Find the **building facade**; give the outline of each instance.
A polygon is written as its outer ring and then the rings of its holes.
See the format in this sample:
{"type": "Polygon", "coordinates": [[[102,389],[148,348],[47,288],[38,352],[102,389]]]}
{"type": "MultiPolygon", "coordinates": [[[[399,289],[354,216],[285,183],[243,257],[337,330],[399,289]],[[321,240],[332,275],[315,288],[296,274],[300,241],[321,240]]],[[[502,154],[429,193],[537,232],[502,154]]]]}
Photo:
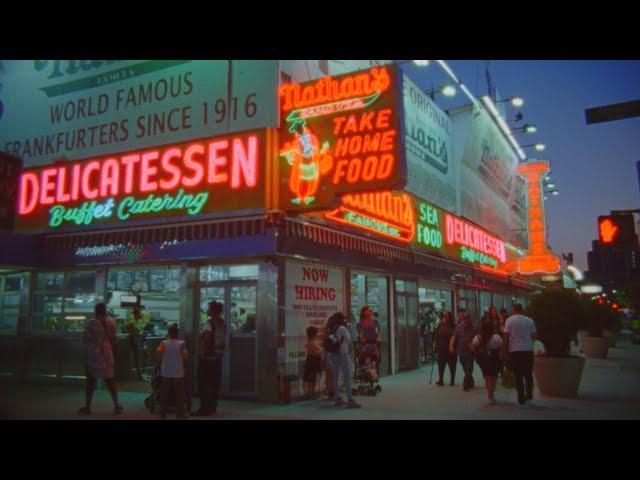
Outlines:
{"type": "Polygon", "coordinates": [[[0,374],[9,381],[79,382],[84,377],[81,334],[96,302],[105,302],[120,331],[116,374],[124,389],[147,389],[146,376],[156,347],[171,323],[178,323],[191,352],[189,375],[193,381],[207,304],[214,299],[223,303],[227,334],[223,373],[223,395],[276,401],[301,395],[307,326],[322,327],[331,313],[342,310],[355,324],[361,306],[371,305],[382,327],[382,375],[419,367],[418,320],[428,312],[468,310],[476,322],[490,305],[509,308],[514,301],[525,302],[540,287],[517,274],[514,266],[526,247],[522,234],[524,210],[521,179],[514,170],[518,161],[492,119],[477,105],[449,116],[430,100],[395,66],[382,62],[364,65],[333,61],[310,70],[303,62],[283,61],[60,62],[7,62],[8,91],[19,92],[5,106],[5,113],[34,104],[34,119],[0,127],[3,151],[23,161],[15,202],[14,230],[0,237],[0,374]],[[141,308],[143,320],[137,325],[146,340],[141,348],[131,341],[132,308],[141,308]],[[144,380],[139,380],[135,357],[144,380]]]}

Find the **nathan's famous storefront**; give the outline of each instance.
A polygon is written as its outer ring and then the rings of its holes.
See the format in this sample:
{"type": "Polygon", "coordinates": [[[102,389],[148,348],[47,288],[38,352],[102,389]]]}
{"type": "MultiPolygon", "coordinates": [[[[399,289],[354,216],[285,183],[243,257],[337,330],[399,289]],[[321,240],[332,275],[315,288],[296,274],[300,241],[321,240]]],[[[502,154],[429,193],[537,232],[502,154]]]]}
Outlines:
{"type": "MultiPolygon", "coordinates": [[[[155,349],[170,324],[178,323],[191,352],[188,377],[193,381],[207,304],[214,299],[223,303],[227,334],[223,373],[223,395],[272,401],[294,399],[304,391],[301,378],[306,328],[311,325],[321,327],[335,310],[348,313],[353,323],[362,305],[371,305],[382,327],[382,373],[386,375],[419,366],[418,318],[427,312],[466,308],[478,317],[489,304],[508,307],[514,298],[527,297],[533,286],[513,277],[511,266],[518,252],[495,235],[402,188],[409,188],[401,97],[403,76],[393,67],[381,67],[337,77],[328,77],[309,84],[280,86],[280,128],[228,129],[174,140],[167,134],[139,148],[120,149],[24,169],[19,178],[14,235],[2,237],[0,265],[1,345],[0,370],[4,378],[20,381],[74,382],[84,379],[81,337],[86,321],[92,318],[95,302],[105,302],[119,329],[116,374],[123,390],[148,391],[155,349]],[[134,318],[133,309],[141,310],[141,319],[134,318]],[[142,334],[143,343],[131,340],[142,334]]],[[[266,95],[248,94],[260,113],[266,95]]],[[[276,127],[273,117],[261,122],[276,127]]]]}

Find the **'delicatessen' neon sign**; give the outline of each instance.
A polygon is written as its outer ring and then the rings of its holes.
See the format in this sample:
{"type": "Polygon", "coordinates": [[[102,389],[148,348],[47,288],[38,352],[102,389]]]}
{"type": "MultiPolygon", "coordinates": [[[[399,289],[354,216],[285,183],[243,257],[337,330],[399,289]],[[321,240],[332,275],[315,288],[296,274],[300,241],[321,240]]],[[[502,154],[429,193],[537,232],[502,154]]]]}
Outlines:
{"type": "Polygon", "coordinates": [[[75,225],[80,226],[161,216],[190,216],[224,210],[258,208],[264,205],[264,187],[263,176],[265,132],[256,131],[204,139],[74,162],[60,162],[42,167],[26,170],[20,175],[17,206],[17,230],[30,230],[75,225]]]}
{"type": "Polygon", "coordinates": [[[399,74],[394,66],[385,66],[299,84],[283,84],[279,91],[281,116],[284,120],[280,132],[280,148],[279,155],[281,208],[295,211],[335,207],[335,197],[347,193],[400,187],[404,177],[400,143],[400,117],[397,112],[398,104],[399,74]]]}
{"type": "Polygon", "coordinates": [[[482,228],[464,219],[451,214],[428,202],[406,192],[394,191],[381,191],[383,192],[351,194],[341,197],[341,207],[323,214],[325,219],[362,230],[406,244],[412,244],[422,249],[435,252],[441,255],[477,265],[482,269],[503,274],[510,252],[503,241],[482,228]]]}

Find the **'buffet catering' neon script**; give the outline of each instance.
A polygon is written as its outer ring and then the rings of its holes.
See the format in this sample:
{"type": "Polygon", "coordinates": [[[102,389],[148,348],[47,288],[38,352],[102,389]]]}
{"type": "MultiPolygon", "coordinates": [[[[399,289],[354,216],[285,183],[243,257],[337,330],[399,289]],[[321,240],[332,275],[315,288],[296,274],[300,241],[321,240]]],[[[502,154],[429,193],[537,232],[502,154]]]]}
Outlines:
{"type": "Polygon", "coordinates": [[[55,165],[36,170],[26,170],[19,179],[18,212],[19,216],[28,216],[43,207],[51,206],[49,210],[49,226],[55,228],[66,222],[87,226],[97,219],[116,217],[120,220],[127,220],[132,216],[182,209],[187,215],[195,215],[201,212],[209,199],[211,190],[217,186],[224,186],[234,191],[254,188],[258,185],[259,151],[259,135],[252,134],[190,142],[154,149],[117,155],[94,160],[55,165]]]}

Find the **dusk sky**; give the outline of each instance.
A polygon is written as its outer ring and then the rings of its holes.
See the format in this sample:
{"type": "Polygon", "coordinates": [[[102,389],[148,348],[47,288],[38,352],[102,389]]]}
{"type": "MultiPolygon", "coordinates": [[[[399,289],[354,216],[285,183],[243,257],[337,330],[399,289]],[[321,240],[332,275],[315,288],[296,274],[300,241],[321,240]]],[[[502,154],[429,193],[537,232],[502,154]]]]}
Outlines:
{"type": "MultiPolygon", "coordinates": [[[[506,110],[510,126],[514,124],[513,117],[520,110],[525,118],[517,124],[532,123],[539,128],[535,135],[517,135],[521,145],[538,142],[546,143],[546,151],[539,153],[527,148],[528,156],[550,161],[553,181],[561,194],[546,201],[550,246],[556,254],[574,252],[574,262],[582,269],[587,269],[587,251],[591,249],[591,241],[597,237],[596,217],[612,210],[640,208],[640,195],[635,163],[640,159],[640,117],[586,126],[584,110],[591,107],[640,99],[640,61],[490,61],[490,70],[493,83],[504,98],[514,95],[521,96],[526,102],[519,110],[509,106],[506,110]]],[[[476,95],[485,95],[487,91],[484,60],[454,60],[447,62],[459,78],[476,95]]],[[[446,77],[433,62],[429,67],[421,69],[411,66],[406,67],[412,77],[426,89],[446,81],[446,77]]],[[[439,102],[445,108],[461,104],[459,95],[456,100],[439,102]]]]}

